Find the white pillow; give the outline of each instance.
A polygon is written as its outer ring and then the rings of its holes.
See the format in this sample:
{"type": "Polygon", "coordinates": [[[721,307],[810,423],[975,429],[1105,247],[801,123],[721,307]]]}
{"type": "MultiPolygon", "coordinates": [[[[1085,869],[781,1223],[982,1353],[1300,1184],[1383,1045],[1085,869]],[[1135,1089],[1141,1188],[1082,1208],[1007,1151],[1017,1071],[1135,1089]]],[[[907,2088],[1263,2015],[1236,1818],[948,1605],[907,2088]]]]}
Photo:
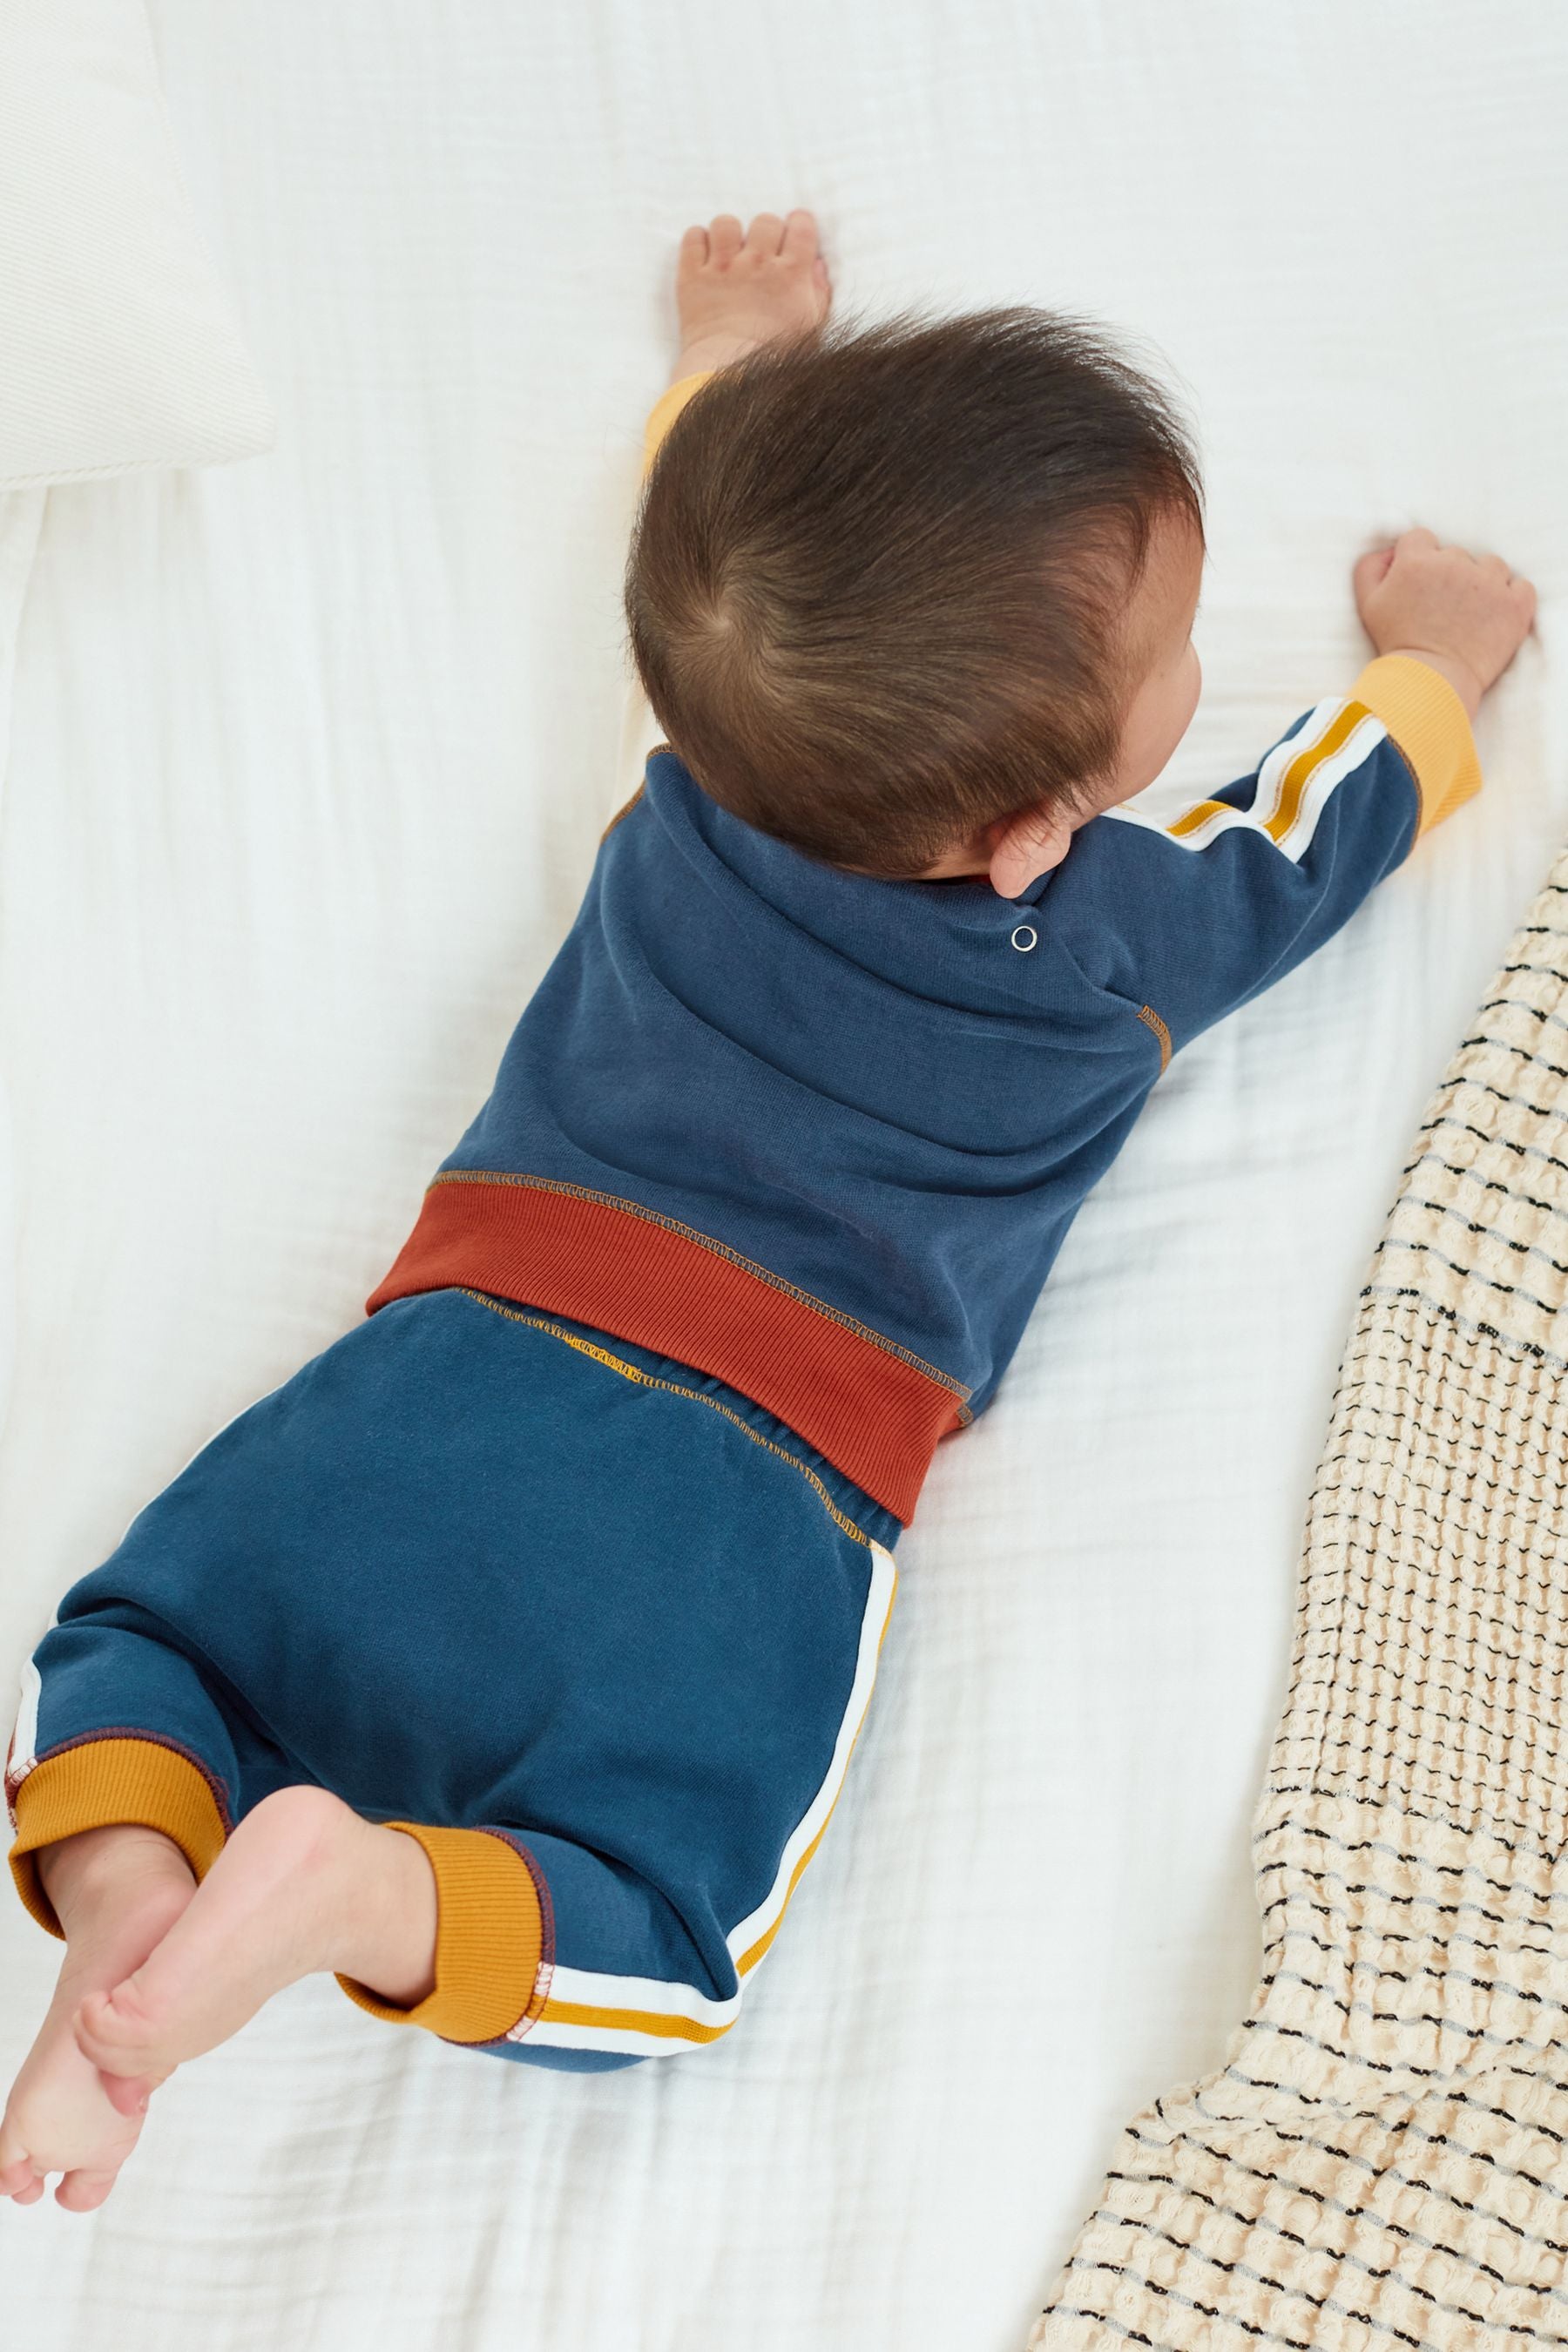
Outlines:
{"type": "Polygon", "coordinates": [[[246,457],[272,446],[275,421],[226,297],[198,235],[179,171],[142,0],[0,0],[0,489],[163,467],[180,467],[246,457]]]}

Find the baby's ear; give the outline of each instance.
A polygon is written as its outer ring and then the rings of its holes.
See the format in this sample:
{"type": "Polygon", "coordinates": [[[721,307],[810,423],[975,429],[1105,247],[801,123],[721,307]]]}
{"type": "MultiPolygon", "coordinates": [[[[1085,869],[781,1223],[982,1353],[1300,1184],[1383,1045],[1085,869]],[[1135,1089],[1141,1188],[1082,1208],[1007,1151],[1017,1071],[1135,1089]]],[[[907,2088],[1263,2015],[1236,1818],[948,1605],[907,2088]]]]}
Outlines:
{"type": "Polygon", "coordinates": [[[1063,813],[1043,805],[1012,818],[995,841],[989,864],[989,877],[995,891],[1005,898],[1017,898],[1034,879],[1062,863],[1071,841],[1072,824],[1063,813]]]}

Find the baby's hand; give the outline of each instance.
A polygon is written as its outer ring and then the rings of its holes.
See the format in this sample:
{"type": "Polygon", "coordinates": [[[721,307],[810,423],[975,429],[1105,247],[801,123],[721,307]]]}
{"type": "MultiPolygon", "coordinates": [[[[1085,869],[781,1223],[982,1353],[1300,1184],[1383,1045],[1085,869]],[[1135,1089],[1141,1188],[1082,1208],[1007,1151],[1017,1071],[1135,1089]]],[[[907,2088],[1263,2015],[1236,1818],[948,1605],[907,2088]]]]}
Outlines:
{"type": "Polygon", "coordinates": [[[1426,662],[1451,681],[1473,719],[1484,695],[1506,669],[1531,628],[1536,610],[1536,590],[1495,554],[1479,558],[1459,548],[1442,544],[1431,530],[1419,527],[1405,531],[1392,545],[1363,555],[1353,568],[1352,580],[1358,612],[1378,654],[1405,654],[1426,662]]]}
{"type": "Polygon", "coordinates": [[[813,214],[795,209],[786,217],[759,215],[743,234],[739,218],[727,215],[686,231],[679,248],[676,288],[682,346],[671,381],[731,362],[766,341],[816,327],[826,316],[832,298],[826,267],[820,251],[813,214]]]}

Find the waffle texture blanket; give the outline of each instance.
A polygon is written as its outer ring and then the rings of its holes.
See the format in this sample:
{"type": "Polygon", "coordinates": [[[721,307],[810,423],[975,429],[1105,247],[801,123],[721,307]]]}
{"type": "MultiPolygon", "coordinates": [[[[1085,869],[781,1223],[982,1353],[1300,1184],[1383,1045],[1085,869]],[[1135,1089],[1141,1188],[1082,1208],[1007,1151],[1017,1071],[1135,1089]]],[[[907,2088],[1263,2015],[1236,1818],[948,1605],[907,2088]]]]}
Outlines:
{"type": "Polygon", "coordinates": [[[1288,1700],[1256,1823],[1255,1866],[1266,1960],[1253,2006],[1216,2072],[1156,2100],[1126,2129],[1104,2189],[1031,2342],[1035,2352],[1079,2352],[1124,2343],[1216,2352],[1257,2345],[1335,2352],[1560,2344],[1568,2338],[1568,1768],[1563,1708],[1568,1640],[1568,864],[1563,852],[1433,1100],[1361,1301],[1310,1512],[1288,1700]]]}

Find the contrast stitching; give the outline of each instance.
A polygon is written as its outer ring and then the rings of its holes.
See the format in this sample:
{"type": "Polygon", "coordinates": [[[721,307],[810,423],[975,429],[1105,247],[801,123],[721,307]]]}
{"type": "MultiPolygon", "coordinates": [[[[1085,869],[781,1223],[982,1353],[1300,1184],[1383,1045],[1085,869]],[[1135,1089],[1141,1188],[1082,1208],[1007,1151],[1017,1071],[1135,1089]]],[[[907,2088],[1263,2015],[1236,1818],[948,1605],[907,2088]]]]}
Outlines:
{"type": "Polygon", "coordinates": [[[1170,1064],[1173,1053],[1172,1038],[1167,1024],[1151,1006],[1144,1004],[1138,1010],[1137,1018],[1153,1033],[1159,1044],[1161,1055],[1161,1076],[1164,1074],[1170,1064]]]}
{"type": "Polygon", "coordinates": [[[610,820],[600,835],[601,845],[626,818],[644,796],[645,784],[640,782],[630,797],[610,820]]]}
{"type": "Polygon", "coordinates": [[[538,2019],[548,2000],[554,1971],[555,1933],[552,1904],[548,1884],[533,1855],[517,1832],[483,1823],[480,1829],[507,1845],[521,1860],[530,1876],[540,1912],[541,1934],[541,1954],[529,2001],[520,2019],[500,2039],[510,2041],[521,2039],[538,2019]]]}
{"type": "Polygon", "coordinates": [[[708,1250],[913,1368],[960,1400],[960,1421],[966,1425],[974,1416],[963,1406],[972,1389],[850,1316],[823,1302],[719,1241],[668,1215],[623,1198],[572,1183],[527,1174],[478,1170],[451,1170],[438,1173],[428,1189],[449,1183],[498,1184],[537,1190],[613,1208],[655,1224],[708,1250]]]}
{"type": "Polygon", "coordinates": [[[541,1937],[541,1955],[527,2003],[517,2021],[500,2034],[489,2037],[485,2043],[463,2042],[446,2035],[437,2037],[458,2048],[480,2048],[521,2039],[537,2020],[546,2001],[553,1971],[554,1944],[553,1911],[548,1886],[531,1853],[515,1832],[489,1823],[477,1825],[472,1833],[490,1836],[521,1862],[529,1876],[539,1910],[541,1937]]]}
{"type": "Polygon", "coordinates": [[[647,1372],[545,1318],[529,1315],[469,1287],[459,1286],[461,1295],[505,1318],[548,1333],[636,1383],[700,1402],[723,1415],[757,1444],[795,1467],[815,1489],[829,1515],[844,1531],[870,1549],[872,1539],[840,1509],[824,1483],[806,1464],[752,1427],[742,1417],[720,1400],[647,1372]]]}
{"type": "MultiPolygon", "coordinates": [[[[1389,730],[1387,720],[1380,720],[1384,729],[1384,739],[1396,754],[1407,772],[1415,793],[1417,807],[1417,832],[1425,829],[1428,807],[1428,798],[1414,761],[1394,735],[1389,730]]],[[[1371,709],[1370,706],[1363,705],[1371,716],[1377,718],[1381,715],[1371,709]]]]}

